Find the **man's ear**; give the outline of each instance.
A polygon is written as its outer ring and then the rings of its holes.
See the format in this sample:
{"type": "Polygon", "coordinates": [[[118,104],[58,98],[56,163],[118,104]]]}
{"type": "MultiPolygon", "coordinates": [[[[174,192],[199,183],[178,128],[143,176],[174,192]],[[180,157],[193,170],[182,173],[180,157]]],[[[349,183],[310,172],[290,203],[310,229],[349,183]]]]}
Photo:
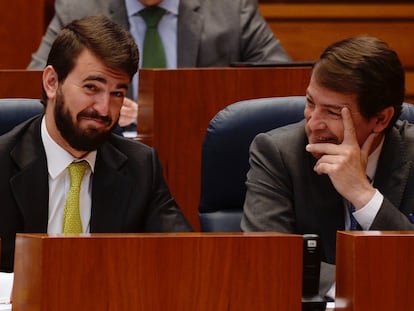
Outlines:
{"type": "Polygon", "coordinates": [[[42,78],[43,86],[48,98],[51,99],[56,97],[56,95],[58,87],[58,77],[56,72],[52,66],[50,65],[49,65],[44,69],[42,78]]]}
{"type": "Polygon", "coordinates": [[[382,132],[388,126],[391,121],[391,120],[394,115],[395,110],[393,106],[390,106],[385,108],[376,115],[376,125],[374,129],[375,132],[382,132]]]}

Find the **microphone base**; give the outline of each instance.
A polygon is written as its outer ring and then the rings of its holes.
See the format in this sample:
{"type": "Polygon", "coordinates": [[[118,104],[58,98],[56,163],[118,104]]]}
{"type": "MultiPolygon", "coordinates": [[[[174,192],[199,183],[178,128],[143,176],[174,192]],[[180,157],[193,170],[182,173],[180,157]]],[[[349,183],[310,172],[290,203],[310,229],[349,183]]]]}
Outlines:
{"type": "Polygon", "coordinates": [[[323,298],[318,295],[313,296],[303,297],[302,298],[302,311],[325,311],[326,309],[327,301],[323,298]]]}

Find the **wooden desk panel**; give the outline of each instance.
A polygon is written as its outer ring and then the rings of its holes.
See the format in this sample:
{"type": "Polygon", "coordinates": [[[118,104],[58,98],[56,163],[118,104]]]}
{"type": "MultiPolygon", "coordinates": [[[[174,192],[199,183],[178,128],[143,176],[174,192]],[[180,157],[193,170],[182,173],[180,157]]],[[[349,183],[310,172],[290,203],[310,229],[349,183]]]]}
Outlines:
{"type": "Polygon", "coordinates": [[[32,53],[37,50],[46,27],[46,21],[51,17],[47,16],[50,6],[54,4],[49,0],[38,0],[34,1],[20,0],[7,1],[3,0],[0,4],[1,17],[0,22],[0,37],[1,41],[0,50],[0,69],[23,69],[27,67],[30,62],[32,53]]]}
{"type": "Polygon", "coordinates": [[[173,195],[195,229],[199,229],[198,210],[200,195],[201,150],[207,126],[216,113],[228,105],[240,100],[263,97],[297,95],[304,95],[310,76],[310,67],[298,67],[294,68],[209,68],[168,70],[152,69],[140,70],[138,127],[139,139],[153,146],[157,149],[164,168],[165,177],[173,195]]]}
{"type": "Polygon", "coordinates": [[[16,70],[0,70],[0,98],[41,98],[42,80],[42,71],[16,70]]]}
{"type": "Polygon", "coordinates": [[[17,235],[13,297],[13,311],[41,310],[46,311],[134,310],[171,311],[193,310],[202,311],[245,311],[258,310],[263,311],[286,310],[301,311],[302,272],[302,252],[303,238],[299,235],[287,235],[274,233],[248,234],[189,234],[121,234],[62,237],[49,237],[45,235],[21,234],[17,235]]]}
{"type": "Polygon", "coordinates": [[[414,271],[411,267],[414,260],[414,232],[410,231],[404,232],[354,231],[356,232],[338,232],[337,237],[336,272],[336,297],[335,310],[365,311],[370,310],[413,310],[411,297],[414,290],[414,271]]]}
{"type": "Polygon", "coordinates": [[[271,28],[291,56],[296,60],[311,60],[317,58],[324,48],[333,42],[353,36],[362,35],[371,35],[376,36],[388,42],[399,54],[405,66],[414,68],[414,60],[412,56],[414,48],[414,41],[407,39],[407,33],[414,32],[414,4],[291,4],[263,4],[258,7],[271,28]]]}
{"type": "MultiPolygon", "coordinates": [[[[391,45],[397,52],[408,75],[414,74],[414,40],[410,40],[408,34],[414,33],[414,4],[409,3],[385,4],[373,3],[369,4],[311,3],[298,3],[294,4],[284,3],[276,4],[260,4],[259,8],[275,35],[279,39],[290,56],[297,61],[304,61],[317,59],[323,50],[331,43],[348,37],[360,35],[370,35],[378,37],[391,45]]],[[[414,103],[414,83],[410,80],[406,84],[407,92],[407,101],[414,103]]]]}

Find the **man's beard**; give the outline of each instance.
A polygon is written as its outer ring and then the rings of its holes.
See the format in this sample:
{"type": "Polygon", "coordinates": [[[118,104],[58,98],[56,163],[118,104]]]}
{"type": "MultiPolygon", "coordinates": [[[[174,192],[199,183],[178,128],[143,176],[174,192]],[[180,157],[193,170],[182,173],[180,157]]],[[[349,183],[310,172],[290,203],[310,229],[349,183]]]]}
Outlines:
{"type": "MultiPolygon", "coordinates": [[[[105,131],[101,131],[94,128],[81,129],[77,127],[72,120],[71,114],[65,106],[63,96],[59,88],[57,94],[54,112],[54,116],[57,128],[62,136],[68,143],[73,148],[79,151],[91,151],[95,150],[107,140],[111,134],[111,132],[116,123],[112,127],[105,131]]],[[[105,117],[99,116],[95,110],[83,110],[76,116],[77,120],[81,117],[88,117],[100,119],[106,122],[108,125],[112,123],[112,119],[109,117],[105,117]]]]}

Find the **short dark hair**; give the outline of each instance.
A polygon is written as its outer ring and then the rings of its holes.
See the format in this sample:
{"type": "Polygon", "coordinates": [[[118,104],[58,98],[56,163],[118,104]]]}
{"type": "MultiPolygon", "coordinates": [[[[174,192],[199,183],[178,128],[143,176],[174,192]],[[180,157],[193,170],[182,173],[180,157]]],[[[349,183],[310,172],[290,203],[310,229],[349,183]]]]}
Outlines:
{"type": "Polygon", "coordinates": [[[393,106],[395,111],[394,115],[388,127],[391,128],[400,115],[405,94],[405,73],[397,53],[388,46],[388,44],[374,37],[363,36],[346,39],[335,43],[327,47],[313,67],[313,71],[316,81],[322,86],[331,90],[342,93],[356,94],[360,113],[364,118],[368,119],[387,107],[393,106]]]}
{"type": "MultiPolygon", "coordinates": [[[[60,83],[64,81],[68,75],[75,66],[78,57],[83,50],[87,49],[95,55],[111,68],[128,74],[131,80],[138,69],[139,55],[137,46],[132,36],[128,31],[105,16],[91,16],[73,21],[64,27],[58,34],[52,45],[47,61],[47,65],[51,65],[56,72],[60,83]]],[[[43,100],[46,104],[47,96],[43,88],[43,100]]]]}

